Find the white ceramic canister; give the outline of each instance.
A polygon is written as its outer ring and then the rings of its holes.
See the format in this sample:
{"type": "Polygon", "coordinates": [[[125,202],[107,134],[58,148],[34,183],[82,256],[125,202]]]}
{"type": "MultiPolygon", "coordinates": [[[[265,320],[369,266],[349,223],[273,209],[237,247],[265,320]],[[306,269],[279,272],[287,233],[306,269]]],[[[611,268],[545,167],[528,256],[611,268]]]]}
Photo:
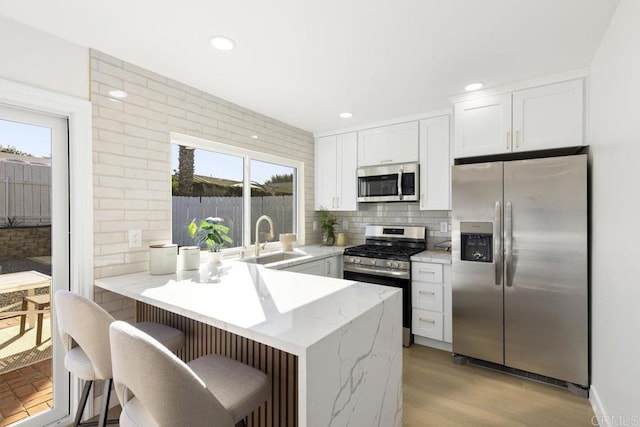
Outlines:
{"type": "Polygon", "coordinates": [[[198,270],[200,265],[200,248],[196,246],[183,246],[179,248],[179,257],[180,261],[181,269],[186,271],[191,270],[198,270]]]}
{"type": "Polygon", "coordinates": [[[177,268],[177,244],[157,244],[155,245],[150,245],[150,257],[149,270],[151,275],[162,275],[175,273],[177,268]]]}
{"type": "Polygon", "coordinates": [[[297,235],[294,233],[283,233],[279,235],[279,239],[281,243],[283,252],[284,251],[292,251],[294,242],[297,240],[297,235]]]}

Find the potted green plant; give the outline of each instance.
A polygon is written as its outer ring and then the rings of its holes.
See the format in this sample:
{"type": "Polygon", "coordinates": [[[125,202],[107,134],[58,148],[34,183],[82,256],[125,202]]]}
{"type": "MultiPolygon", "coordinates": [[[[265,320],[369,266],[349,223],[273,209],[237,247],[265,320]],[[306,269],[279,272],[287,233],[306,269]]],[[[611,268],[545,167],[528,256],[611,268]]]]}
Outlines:
{"type": "Polygon", "coordinates": [[[334,228],[337,223],[337,218],[334,214],[329,211],[325,209],[320,209],[320,215],[322,231],[322,245],[329,246],[334,245],[335,241],[335,232],[334,228]]]}
{"type": "Polygon", "coordinates": [[[229,228],[221,224],[224,220],[221,218],[215,217],[208,217],[197,223],[195,217],[188,226],[188,231],[190,235],[198,245],[205,243],[212,254],[211,259],[212,262],[216,262],[221,260],[221,251],[225,243],[233,243],[233,240],[228,236],[229,228]]]}

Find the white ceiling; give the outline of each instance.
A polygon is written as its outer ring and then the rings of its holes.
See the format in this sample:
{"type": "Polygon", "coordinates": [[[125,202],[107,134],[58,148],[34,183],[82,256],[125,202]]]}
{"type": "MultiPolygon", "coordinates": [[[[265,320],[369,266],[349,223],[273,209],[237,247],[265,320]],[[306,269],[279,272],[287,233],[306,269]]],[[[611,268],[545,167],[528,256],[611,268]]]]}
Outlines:
{"type": "Polygon", "coordinates": [[[448,106],[447,98],[462,93],[465,83],[482,80],[490,87],[588,67],[619,0],[219,0],[0,0],[0,14],[81,45],[93,48],[203,90],[263,114],[312,132],[317,132],[425,112],[448,106]],[[224,53],[210,47],[208,38],[218,33],[236,40],[236,49],[224,53]],[[337,117],[343,111],[354,112],[353,118],[346,120],[337,117]]]}

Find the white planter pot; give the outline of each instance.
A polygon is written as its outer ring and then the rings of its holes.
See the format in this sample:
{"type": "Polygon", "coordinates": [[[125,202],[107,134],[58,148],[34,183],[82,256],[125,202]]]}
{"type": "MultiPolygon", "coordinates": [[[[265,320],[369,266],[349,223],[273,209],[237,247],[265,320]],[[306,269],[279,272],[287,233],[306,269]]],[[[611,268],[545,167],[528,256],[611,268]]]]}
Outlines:
{"type": "Polygon", "coordinates": [[[209,262],[213,264],[221,263],[222,259],[222,252],[209,252],[209,262]]]}

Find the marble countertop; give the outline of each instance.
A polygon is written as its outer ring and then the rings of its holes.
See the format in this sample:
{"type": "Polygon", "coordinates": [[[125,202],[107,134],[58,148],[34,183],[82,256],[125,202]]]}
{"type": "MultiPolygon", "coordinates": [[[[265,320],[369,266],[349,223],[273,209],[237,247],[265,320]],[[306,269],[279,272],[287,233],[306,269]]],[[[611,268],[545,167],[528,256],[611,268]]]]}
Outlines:
{"type": "MultiPolygon", "coordinates": [[[[95,280],[95,285],[106,290],[167,310],[300,356],[311,346],[399,292],[396,288],[278,270],[235,260],[225,260],[219,265],[203,263],[198,271],[180,271],[174,274],[153,276],[145,272],[95,280]]],[[[298,247],[310,256],[308,260],[341,254],[343,247],[298,247]]]]}
{"type": "Polygon", "coordinates": [[[435,251],[428,250],[419,253],[411,257],[411,261],[426,262],[432,263],[447,264],[451,264],[451,252],[435,251]]]}

